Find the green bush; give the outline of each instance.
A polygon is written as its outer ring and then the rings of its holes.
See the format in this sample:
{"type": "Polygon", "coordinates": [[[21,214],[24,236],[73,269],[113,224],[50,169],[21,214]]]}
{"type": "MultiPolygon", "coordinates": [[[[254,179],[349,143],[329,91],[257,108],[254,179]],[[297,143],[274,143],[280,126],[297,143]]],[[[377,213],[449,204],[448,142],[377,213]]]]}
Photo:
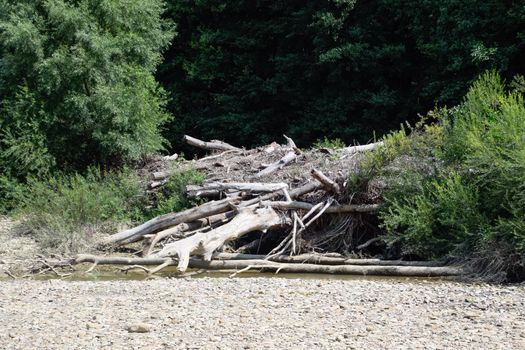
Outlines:
{"type": "Polygon", "coordinates": [[[312,147],[312,148],[317,149],[325,148],[332,149],[340,149],[346,147],[345,143],[340,139],[338,138],[330,139],[326,137],[325,136],[322,140],[320,139],[315,142],[312,147]]]}
{"type": "Polygon", "coordinates": [[[380,215],[389,238],[400,242],[406,252],[417,254],[425,258],[452,256],[467,258],[476,256],[476,265],[485,270],[503,270],[508,278],[525,278],[525,102],[522,92],[515,90],[506,93],[507,88],[496,73],[490,72],[481,76],[472,86],[462,104],[450,110],[438,110],[434,114],[438,121],[433,125],[414,129],[410,135],[393,136],[387,140],[385,147],[370,157],[369,164],[375,164],[374,175],[383,177],[388,185],[384,192],[385,206],[380,215]]]}
{"type": "Polygon", "coordinates": [[[395,234],[403,233],[398,236],[406,254],[414,254],[428,258],[440,258],[453,252],[463,252],[474,247],[468,246],[474,240],[470,236],[483,229],[486,220],[479,210],[479,197],[475,187],[465,183],[459,174],[452,174],[445,177],[435,179],[423,185],[423,191],[416,194],[400,197],[387,196],[387,211],[382,214],[383,228],[388,232],[395,234]]]}
{"type": "Polygon", "coordinates": [[[184,197],[183,193],[187,185],[201,185],[204,179],[204,174],[193,168],[182,170],[176,170],[170,177],[167,183],[163,188],[162,192],[156,194],[154,199],[155,205],[146,215],[150,218],[170,212],[177,212],[191,207],[194,205],[199,203],[199,200],[189,200],[184,197]]]}
{"type": "Polygon", "coordinates": [[[90,168],[84,176],[79,174],[69,175],[58,175],[50,177],[43,181],[30,179],[23,192],[16,214],[21,217],[25,230],[29,230],[42,247],[51,251],[69,254],[87,249],[97,235],[115,232],[123,226],[142,219],[142,212],[145,202],[138,178],[129,171],[124,171],[116,173],[102,173],[98,168],[90,168]]]}

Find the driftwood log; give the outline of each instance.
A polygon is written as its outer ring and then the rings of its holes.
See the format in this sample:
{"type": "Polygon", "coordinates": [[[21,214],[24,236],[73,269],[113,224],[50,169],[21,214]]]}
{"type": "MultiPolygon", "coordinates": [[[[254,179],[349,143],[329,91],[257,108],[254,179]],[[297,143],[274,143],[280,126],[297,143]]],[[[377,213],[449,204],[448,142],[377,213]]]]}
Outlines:
{"type": "Polygon", "coordinates": [[[244,208],[229,222],[217,228],[207,232],[202,232],[167,245],[159,252],[151,256],[154,258],[178,258],[179,262],[177,267],[180,272],[184,272],[188,267],[190,255],[195,255],[202,256],[205,261],[210,261],[214,252],[224,244],[229,241],[236,239],[247,233],[255,231],[266,231],[281,224],[281,218],[273,209],[269,208],[254,209],[244,208]]]}
{"type": "MultiPolygon", "coordinates": [[[[427,277],[459,276],[465,273],[461,267],[448,266],[398,265],[359,265],[345,264],[337,265],[331,264],[309,263],[279,262],[261,259],[249,260],[204,260],[191,258],[188,262],[188,267],[193,268],[211,270],[245,270],[250,269],[268,271],[296,273],[303,273],[365,275],[400,276],[427,277]]],[[[142,266],[157,266],[150,271],[158,272],[160,267],[179,265],[176,259],[169,259],[156,257],[146,258],[112,257],[103,257],[91,255],[80,255],[72,260],[67,262],[68,265],[86,263],[92,263],[93,265],[88,271],[93,269],[96,265],[119,265],[142,266]]],[[[62,265],[67,264],[62,261],[62,265]]]]}
{"type": "Polygon", "coordinates": [[[125,244],[133,242],[139,239],[145,235],[183,223],[190,222],[225,212],[232,208],[233,203],[228,199],[209,202],[197,207],[193,208],[177,213],[170,213],[156,217],[138,226],[115,234],[103,240],[102,244],[125,244]]]}
{"type": "Polygon", "coordinates": [[[194,146],[198,148],[209,150],[235,151],[242,151],[242,149],[233,146],[224,142],[215,140],[208,142],[202,141],[187,135],[184,136],[184,141],[190,145],[194,146]]]}

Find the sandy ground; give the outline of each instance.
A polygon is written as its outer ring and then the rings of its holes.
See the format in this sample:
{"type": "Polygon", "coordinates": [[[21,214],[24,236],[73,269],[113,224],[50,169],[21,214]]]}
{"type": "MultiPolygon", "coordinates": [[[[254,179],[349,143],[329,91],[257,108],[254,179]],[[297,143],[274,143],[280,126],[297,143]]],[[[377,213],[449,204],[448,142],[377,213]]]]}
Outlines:
{"type": "Polygon", "coordinates": [[[7,272],[18,273],[37,259],[37,245],[29,237],[17,234],[11,229],[15,223],[7,218],[0,219],[0,349],[284,349],[525,349],[525,284],[510,286],[473,285],[449,282],[356,279],[349,280],[263,278],[161,278],[153,280],[85,281],[11,279],[7,272]]]}
{"type": "Polygon", "coordinates": [[[267,278],[195,278],[191,279],[163,279],[144,281],[123,281],[75,282],[55,280],[45,281],[5,281],[0,283],[0,344],[3,349],[302,349],[525,349],[525,286],[502,286],[470,285],[448,282],[408,282],[357,280],[318,280],[267,278]],[[133,327],[146,333],[134,333],[133,327]]]}
{"type": "Polygon", "coordinates": [[[17,232],[18,223],[10,218],[4,216],[0,216],[0,278],[8,277],[8,272],[17,275],[22,273],[36,261],[38,260],[38,247],[35,241],[29,236],[17,232]]]}

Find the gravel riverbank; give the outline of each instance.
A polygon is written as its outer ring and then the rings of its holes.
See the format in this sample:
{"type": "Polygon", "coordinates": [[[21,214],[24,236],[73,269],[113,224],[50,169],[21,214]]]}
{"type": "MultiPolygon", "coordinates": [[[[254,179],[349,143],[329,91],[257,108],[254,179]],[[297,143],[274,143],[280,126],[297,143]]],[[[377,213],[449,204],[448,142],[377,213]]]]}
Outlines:
{"type": "Polygon", "coordinates": [[[525,349],[525,286],[503,286],[471,285],[449,282],[415,282],[359,280],[316,280],[269,278],[196,278],[192,279],[162,279],[143,281],[125,281],[73,282],[56,280],[42,281],[0,281],[0,349],[306,349],[525,349]]]}

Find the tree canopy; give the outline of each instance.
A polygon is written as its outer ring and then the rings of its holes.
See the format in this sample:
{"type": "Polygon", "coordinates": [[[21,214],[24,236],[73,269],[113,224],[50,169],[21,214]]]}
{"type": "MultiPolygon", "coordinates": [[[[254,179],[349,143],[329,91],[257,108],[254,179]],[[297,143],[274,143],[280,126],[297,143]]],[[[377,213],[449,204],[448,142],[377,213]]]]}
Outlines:
{"type": "Polygon", "coordinates": [[[137,158],[146,153],[162,149],[166,143],[160,134],[160,125],[171,118],[165,110],[166,95],[155,79],[153,74],[162,58],[161,50],[167,46],[173,34],[173,29],[168,20],[161,18],[164,9],[161,1],[61,0],[0,0],[0,27],[0,168],[3,174],[18,178],[45,173],[56,165],[61,169],[81,169],[92,163],[111,163],[137,158]]]}
{"type": "Polygon", "coordinates": [[[169,126],[167,136],[176,145],[183,131],[202,138],[218,138],[247,146],[265,143],[288,133],[303,147],[322,137],[343,139],[347,143],[355,141],[364,142],[373,137],[373,131],[381,134],[396,127],[406,119],[413,120],[436,105],[454,105],[460,102],[471,81],[486,69],[496,69],[506,77],[525,71],[522,55],[525,46],[525,10],[519,2],[492,0],[481,2],[471,0],[392,0],[358,1],[353,0],[229,1],[219,4],[213,1],[169,0],[167,16],[177,22],[179,35],[175,38],[158,76],[172,97],[169,108],[176,118],[169,126]]]}

